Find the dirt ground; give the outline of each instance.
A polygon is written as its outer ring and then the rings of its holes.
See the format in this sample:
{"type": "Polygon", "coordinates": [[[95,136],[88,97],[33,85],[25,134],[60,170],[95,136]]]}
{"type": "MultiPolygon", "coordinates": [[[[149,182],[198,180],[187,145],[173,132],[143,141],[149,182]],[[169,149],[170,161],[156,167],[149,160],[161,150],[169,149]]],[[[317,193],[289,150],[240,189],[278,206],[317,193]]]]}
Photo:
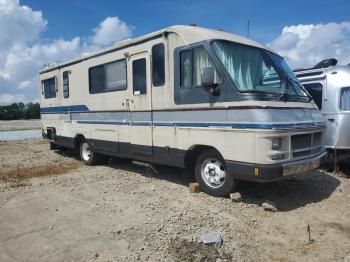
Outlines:
{"type": "Polygon", "coordinates": [[[40,119],[36,119],[34,120],[12,120],[8,121],[0,120],[0,131],[8,131],[21,130],[25,130],[40,129],[41,125],[40,119]]]}
{"type": "Polygon", "coordinates": [[[202,193],[190,194],[188,184],[193,181],[192,177],[182,170],[168,167],[156,166],[158,174],[145,172],[145,168],[134,165],[128,161],[113,159],[107,164],[93,167],[83,166],[70,151],[50,151],[47,143],[40,140],[32,141],[0,142],[0,261],[206,261],[350,261],[350,180],[321,170],[303,176],[282,181],[278,183],[262,184],[242,182],[237,189],[243,196],[242,202],[236,203],[228,198],[215,198],[202,193]],[[207,246],[197,243],[200,234],[218,231],[223,241],[221,246],[207,246]],[[278,212],[264,211],[261,205],[266,199],[277,203],[278,212]],[[308,224],[311,230],[311,242],[307,230],[308,224]]]}

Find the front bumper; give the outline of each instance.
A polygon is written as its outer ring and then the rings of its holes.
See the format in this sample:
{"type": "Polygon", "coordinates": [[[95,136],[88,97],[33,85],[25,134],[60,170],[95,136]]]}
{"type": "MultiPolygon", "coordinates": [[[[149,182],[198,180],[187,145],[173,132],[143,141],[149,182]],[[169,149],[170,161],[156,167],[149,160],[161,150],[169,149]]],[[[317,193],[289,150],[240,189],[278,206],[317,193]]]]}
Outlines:
{"type": "Polygon", "coordinates": [[[231,175],[235,178],[241,180],[253,181],[262,182],[266,182],[275,181],[287,176],[302,174],[313,170],[317,168],[325,161],[327,156],[327,152],[325,151],[318,155],[305,159],[285,163],[277,164],[259,164],[245,163],[226,160],[226,167],[229,175],[231,175]]]}

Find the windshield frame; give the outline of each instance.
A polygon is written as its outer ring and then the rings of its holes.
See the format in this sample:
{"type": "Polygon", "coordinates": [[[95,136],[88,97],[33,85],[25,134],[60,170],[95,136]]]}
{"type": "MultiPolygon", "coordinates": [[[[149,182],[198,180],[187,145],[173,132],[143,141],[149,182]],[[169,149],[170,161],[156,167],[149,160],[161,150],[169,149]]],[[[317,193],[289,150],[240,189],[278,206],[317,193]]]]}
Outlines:
{"type": "Polygon", "coordinates": [[[244,94],[264,96],[280,98],[284,97],[286,101],[287,100],[291,100],[287,98],[293,98],[292,100],[296,99],[300,101],[308,101],[313,100],[289,67],[284,58],[278,54],[272,51],[265,48],[254,46],[233,41],[225,39],[212,39],[208,41],[210,50],[213,54],[222,68],[221,68],[226,76],[227,76],[233,85],[235,91],[243,95],[244,94]],[[286,87],[282,87],[281,92],[271,92],[260,90],[256,90],[252,89],[248,90],[243,90],[239,88],[218,55],[214,50],[213,45],[216,42],[225,42],[250,48],[265,52],[273,66],[280,79],[282,85],[286,87]],[[299,94],[295,90],[296,94],[287,93],[286,90],[287,85],[292,85],[290,88],[296,88],[292,86],[296,84],[304,94],[299,94]],[[281,59],[289,69],[289,75],[287,70],[280,65],[275,62],[272,58],[274,56],[281,59]],[[293,80],[298,81],[293,84],[293,80]]]}

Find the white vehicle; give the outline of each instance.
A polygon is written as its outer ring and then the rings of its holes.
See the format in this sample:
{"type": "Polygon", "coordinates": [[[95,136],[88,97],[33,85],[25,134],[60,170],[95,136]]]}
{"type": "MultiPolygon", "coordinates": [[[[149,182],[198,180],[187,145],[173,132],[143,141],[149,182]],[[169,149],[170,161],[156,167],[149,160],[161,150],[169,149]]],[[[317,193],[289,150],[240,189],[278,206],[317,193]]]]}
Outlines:
{"type": "Polygon", "coordinates": [[[216,196],[225,196],[232,192],[238,180],[271,181],[290,175],[300,174],[317,168],[326,153],[323,144],[324,121],[316,107],[282,58],[271,50],[251,40],[222,31],[206,29],[194,26],[173,26],[150,34],[121,42],[114,46],[78,59],[45,68],[40,73],[42,135],[51,141],[52,146],[72,148],[80,152],[81,160],[88,165],[97,164],[102,154],[181,167],[194,168],[197,181],[206,193],[216,196]]]}

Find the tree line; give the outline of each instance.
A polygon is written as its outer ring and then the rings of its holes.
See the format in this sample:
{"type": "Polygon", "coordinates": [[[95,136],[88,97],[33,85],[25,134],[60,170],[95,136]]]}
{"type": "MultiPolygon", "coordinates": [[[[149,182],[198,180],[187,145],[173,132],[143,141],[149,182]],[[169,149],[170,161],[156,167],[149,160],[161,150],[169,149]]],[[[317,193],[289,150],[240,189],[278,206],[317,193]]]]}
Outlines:
{"type": "Polygon", "coordinates": [[[30,103],[32,102],[25,104],[21,102],[17,103],[13,103],[8,105],[0,105],[0,120],[10,120],[29,119],[39,119],[40,117],[40,107],[39,103],[30,103]]]}

